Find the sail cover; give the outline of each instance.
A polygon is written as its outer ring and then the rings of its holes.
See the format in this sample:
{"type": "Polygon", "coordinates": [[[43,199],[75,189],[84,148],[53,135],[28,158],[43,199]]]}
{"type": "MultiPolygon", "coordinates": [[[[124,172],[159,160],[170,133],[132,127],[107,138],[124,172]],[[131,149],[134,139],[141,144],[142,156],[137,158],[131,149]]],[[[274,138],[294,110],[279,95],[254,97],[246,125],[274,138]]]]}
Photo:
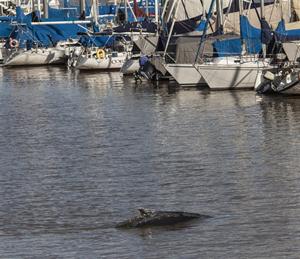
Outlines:
{"type": "Polygon", "coordinates": [[[246,45],[247,53],[252,54],[256,54],[260,53],[262,48],[261,39],[262,34],[261,33],[261,29],[256,28],[250,24],[249,19],[245,16],[241,15],[240,20],[240,24],[241,38],[244,42],[246,45]]]}
{"type": "Polygon", "coordinates": [[[8,38],[12,30],[13,26],[12,27],[9,21],[3,20],[1,18],[0,23],[0,38],[8,38]]]}
{"type": "Polygon", "coordinates": [[[300,40],[300,22],[288,23],[286,24],[284,20],[281,20],[281,21],[275,31],[276,38],[278,41],[285,42],[291,41],[300,40]]]}
{"type": "MultiPolygon", "coordinates": [[[[202,14],[203,6],[202,8],[201,1],[199,0],[169,0],[167,3],[166,10],[163,19],[164,22],[167,23],[171,20],[174,19],[177,21],[187,20],[198,16],[202,14]]],[[[210,1],[212,0],[201,0],[206,2],[208,4],[205,6],[209,6],[210,1]]]]}
{"type": "Polygon", "coordinates": [[[300,1],[298,0],[292,0],[292,6],[299,19],[300,19],[300,1]]]}

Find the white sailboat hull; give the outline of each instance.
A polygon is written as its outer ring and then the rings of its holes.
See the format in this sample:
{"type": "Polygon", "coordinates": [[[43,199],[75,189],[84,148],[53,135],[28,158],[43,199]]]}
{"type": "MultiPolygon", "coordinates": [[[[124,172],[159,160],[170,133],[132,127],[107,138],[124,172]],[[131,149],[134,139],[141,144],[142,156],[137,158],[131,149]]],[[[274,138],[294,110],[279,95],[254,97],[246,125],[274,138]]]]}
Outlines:
{"type": "Polygon", "coordinates": [[[178,84],[183,85],[193,85],[206,84],[205,80],[204,79],[197,69],[196,69],[194,65],[190,64],[164,64],[165,68],[171,75],[176,81],[178,84]]]}
{"type": "Polygon", "coordinates": [[[76,61],[75,68],[79,69],[80,70],[114,70],[121,69],[126,60],[127,54],[126,52],[122,53],[118,53],[117,57],[115,57],[108,55],[104,58],[103,59],[99,59],[93,56],[87,56],[83,55],[79,56],[77,60],[76,61]]]}
{"type": "Polygon", "coordinates": [[[263,62],[257,61],[248,62],[242,63],[243,62],[234,64],[230,63],[225,64],[222,60],[220,63],[209,64],[205,64],[197,65],[197,68],[205,80],[208,85],[211,89],[250,89],[254,88],[260,70],[267,68],[267,64],[263,62]]]}
{"type": "Polygon", "coordinates": [[[64,50],[60,50],[53,48],[49,48],[45,49],[38,49],[26,50],[20,49],[16,51],[10,53],[4,63],[5,66],[17,66],[38,65],[61,64],[64,64],[66,60],[65,56],[65,52],[64,50]]]}
{"type": "Polygon", "coordinates": [[[133,74],[138,71],[140,67],[139,60],[140,59],[129,59],[127,60],[126,60],[121,68],[120,72],[124,75],[128,75],[133,74]]]}
{"type": "Polygon", "coordinates": [[[283,46],[283,48],[287,56],[289,61],[293,62],[297,61],[297,60],[300,56],[299,49],[300,51],[300,41],[296,41],[292,42],[287,42],[282,44],[283,46]]]}

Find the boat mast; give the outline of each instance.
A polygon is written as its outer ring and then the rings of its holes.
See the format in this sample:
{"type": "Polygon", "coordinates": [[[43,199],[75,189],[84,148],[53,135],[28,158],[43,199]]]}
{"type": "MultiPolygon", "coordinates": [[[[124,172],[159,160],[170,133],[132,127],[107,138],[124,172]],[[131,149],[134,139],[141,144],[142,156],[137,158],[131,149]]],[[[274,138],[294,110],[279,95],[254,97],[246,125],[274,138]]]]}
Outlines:
{"type": "Polygon", "coordinates": [[[49,18],[48,4],[48,0],[43,0],[43,17],[47,19],[48,18],[49,18]]]}
{"type": "Polygon", "coordinates": [[[82,14],[84,13],[86,8],[85,7],[85,0],[80,0],[80,15],[84,15],[82,14]]]}
{"type": "Polygon", "coordinates": [[[99,26],[98,17],[98,1],[96,0],[92,0],[92,16],[94,24],[98,27],[99,26]]]}
{"type": "Polygon", "coordinates": [[[135,21],[137,21],[137,19],[135,14],[130,4],[129,0],[126,0],[126,1],[131,12],[133,16],[135,21]]]}
{"type": "MultiPolygon", "coordinates": [[[[261,20],[265,19],[265,13],[264,0],[261,0],[261,20]]],[[[267,45],[266,44],[262,42],[262,50],[263,58],[266,58],[267,49],[267,45]]]]}
{"type": "Polygon", "coordinates": [[[146,0],[146,16],[149,17],[149,2],[150,1],[146,0]]]}
{"type": "Polygon", "coordinates": [[[197,61],[199,54],[200,56],[201,49],[205,40],[208,26],[210,22],[211,17],[213,13],[214,8],[216,0],[212,0],[210,5],[209,10],[206,16],[205,26],[204,27],[202,35],[200,39],[200,41],[195,58],[193,66],[194,65],[195,65],[197,61]]]}
{"type": "Polygon", "coordinates": [[[283,9],[282,0],[279,1],[280,6],[281,18],[282,21],[283,19],[283,9]]]}
{"type": "Polygon", "coordinates": [[[127,6],[127,2],[128,1],[124,0],[124,7],[125,17],[125,21],[128,22],[128,17],[127,6]]]}
{"type": "Polygon", "coordinates": [[[216,4],[217,16],[217,20],[216,27],[217,25],[216,31],[218,31],[219,30],[222,34],[223,32],[223,25],[224,21],[223,16],[223,1],[221,0],[217,0],[216,4]]]}
{"type": "Polygon", "coordinates": [[[206,17],[205,1],[200,0],[200,1],[202,5],[202,18],[205,19],[206,17]]]}
{"type": "Polygon", "coordinates": [[[239,10],[240,16],[243,15],[243,0],[239,0],[239,10]]]}
{"type": "Polygon", "coordinates": [[[292,12],[291,4],[291,0],[288,0],[288,17],[289,21],[287,22],[291,22],[292,12]]]}
{"type": "Polygon", "coordinates": [[[174,14],[171,26],[168,37],[165,49],[163,55],[163,57],[165,57],[167,50],[167,49],[169,45],[170,41],[173,31],[176,20],[176,18],[179,8],[179,1],[181,0],[177,0],[176,3],[175,13],[174,14]]]}
{"type": "Polygon", "coordinates": [[[164,17],[166,10],[167,6],[169,2],[169,0],[166,0],[164,4],[161,16],[163,20],[163,16],[164,17]]]}
{"type": "Polygon", "coordinates": [[[37,0],[37,6],[39,13],[40,15],[41,13],[41,5],[40,0],[37,0]]]}
{"type": "Polygon", "coordinates": [[[168,23],[172,15],[172,13],[174,9],[176,4],[178,4],[178,0],[173,0],[173,2],[170,10],[166,20],[166,23],[168,23]]]}
{"type": "Polygon", "coordinates": [[[158,0],[155,0],[155,22],[157,25],[159,21],[159,17],[158,19],[159,16],[158,14],[159,10],[158,5],[158,0]]]}
{"type": "Polygon", "coordinates": [[[264,0],[261,0],[261,17],[262,19],[265,18],[265,13],[264,0]]]}
{"type": "MultiPolygon", "coordinates": [[[[240,36],[242,32],[241,20],[241,16],[243,16],[244,11],[243,0],[239,0],[239,6],[240,22],[240,36]]],[[[242,46],[242,51],[241,55],[244,55],[246,52],[246,47],[244,39],[243,40],[241,36],[242,46]]]]}
{"type": "Polygon", "coordinates": [[[31,0],[31,4],[32,12],[36,11],[35,10],[35,4],[34,0],[31,0]]]}

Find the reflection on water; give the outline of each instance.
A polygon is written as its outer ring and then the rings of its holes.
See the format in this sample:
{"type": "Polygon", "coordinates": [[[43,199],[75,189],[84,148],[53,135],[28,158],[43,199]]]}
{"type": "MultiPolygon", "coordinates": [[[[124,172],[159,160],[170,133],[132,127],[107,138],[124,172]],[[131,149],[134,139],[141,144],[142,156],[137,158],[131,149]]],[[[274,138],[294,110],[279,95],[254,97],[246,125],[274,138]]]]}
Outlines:
{"type": "Polygon", "coordinates": [[[136,86],[132,77],[124,78],[118,73],[81,73],[58,67],[0,69],[1,76],[0,91],[0,196],[0,249],[2,258],[203,258],[293,258],[299,255],[300,226],[298,216],[300,211],[299,160],[300,105],[298,98],[256,97],[253,91],[223,91],[213,92],[206,89],[180,88],[166,82],[156,87],[145,82],[136,86]],[[163,210],[183,210],[211,215],[209,220],[192,222],[183,226],[126,230],[114,229],[116,223],[134,215],[140,206],[163,210]]]}

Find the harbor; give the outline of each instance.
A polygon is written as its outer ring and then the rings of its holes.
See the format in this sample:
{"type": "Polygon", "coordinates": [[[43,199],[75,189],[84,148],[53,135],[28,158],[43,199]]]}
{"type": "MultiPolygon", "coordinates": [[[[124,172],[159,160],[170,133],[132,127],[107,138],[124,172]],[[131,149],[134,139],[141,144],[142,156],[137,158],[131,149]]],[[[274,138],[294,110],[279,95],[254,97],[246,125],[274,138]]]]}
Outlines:
{"type": "Polygon", "coordinates": [[[300,30],[298,2],[265,0],[245,1],[224,0],[114,1],[80,1],[76,2],[38,1],[0,2],[0,27],[2,63],[0,69],[0,258],[196,258],[297,258],[300,253],[299,243],[300,185],[299,179],[300,129],[299,54],[300,30]]]}
{"type": "Polygon", "coordinates": [[[158,87],[145,83],[136,88],[134,79],[123,78],[118,72],[106,73],[82,73],[77,76],[60,67],[1,69],[2,79],[0,85],[1,120],[0,127],[1,200],[0,249],[2,258],[75,258],[79,257],[92,258],[196,258],[203,254],[205,258],[271,257],[275,258],[290,257],[299,254],[298,238],[299,234],[299,155],[300,107],[298,98],[269,97],[257,98],[254,91],[212,91],[195,88],[181,88],[162,84],[158,87]],[[114,227],[117,223],[133,215],[137,208],[142,206],[162,210],[184,210],[211,215],[210,219],[185,225],[132,230],[119,230],[114,227]]]}

